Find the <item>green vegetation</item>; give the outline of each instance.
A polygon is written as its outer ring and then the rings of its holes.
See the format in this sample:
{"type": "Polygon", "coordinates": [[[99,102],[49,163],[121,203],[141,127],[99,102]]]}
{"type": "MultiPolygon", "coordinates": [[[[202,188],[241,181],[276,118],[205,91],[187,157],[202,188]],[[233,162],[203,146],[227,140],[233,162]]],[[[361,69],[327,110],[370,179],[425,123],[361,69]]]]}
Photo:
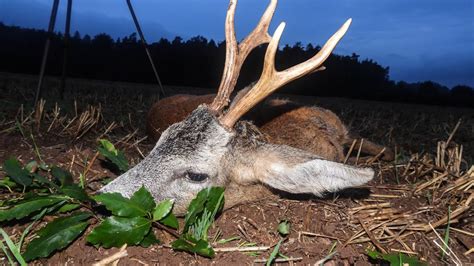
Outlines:
{"type": "Polygon", "coordinates": [[[290,230],[290,225],[288,221],[284,220],[279,223],[278,227],[278,231],[279,233],[282,237],[279,241],[275,246],[270,255],[266,263],[266,266],[270,266],[277,257],[278,256],[285,257],[284,255],[280,254],[279,250],[282,243],[286,238],[283,237],[285,237],[289,234],[290,230]]]}
{"type": "Polygon", "coordinates": [[[192,200],[188,208],[188,211],[185,217],[185,223],[181,237],[172,243],[172,247],[177,250],[181,250],[212,258],[215,254],[208,241],[208,231],[214,220],[216,215],[222,208],[224,204],[224,189],[219,187],[213,187],[204,189],[198,193],[196,197],[192,200]]]}
{"type": "Polygon", "coordinates": [[[108,160],[112,163],[122,172],[123,172],[127,171],[129,167],[128,162],[123,152],[116,149],[114,145],[109,141],[104,139],[100,139],[102,140],[99,140],[100,146],[98,147],[98,151],[108,160]]]}
{"type": "Polygon", "coordinates": [[[391,266],[395,266],[408,265],[410,266],[427,265],[425,264],[414,257],[410,257],[407,255],[400,253],[395,253],[383,254],[374,250],[367,250],[367,255],[372,259],[380,261],[384,261],[388,262],[391,266]]]}
{"type": "MultiPolygon", "coordinates": [[[[75,183],[72,174],[66,170],[57,166],[47,167],[39,167],[34,160],[23,167],[17,159],[11,158],[4,162],[3,169],[8,176],[0,181],[0,185],[12,192],[13,197],[0,203],[0,222],[15,222],[32,221],[16,244],[5,231],[0,228],[4,241],[0,243],[0,247],[12,264],[17,263],[23,265],[38,258],[47,257],[57,251],[65,248],[82,235],[91,224],[97,224],[86,237],[87,242],[97,247],[120,247],[125,244],[148,247],[159,242],[154,233],[153,226],[160,228],[169,227],[177,231],[179,224],[177,218],[172,214],[173,200],[165,200],[157,204],[148,190],[143,186],[128,199],[117,193],[106,193],[92,196],[79,184],[75,183]],[[35,232],[35,236],[21,252],[24,239],[45,215],[54,216],[53,220],[35,232]],[[98,206],[100,204],[108,211],[104,214],[98,206]]],[[[199,193],[189,206],[182,231],[177,240],[172,243],[173,248],[213,258],[214,252],[208,241],[208,231],[213,222],[217,213],[222,209],[224,201],[224,188],[206,188],[199,193]]],[[[121,171],[126,171],[129,166],[124,154],[116,149],[113,144],[106,140],[100,140],[99,152],[121,171]]]]}

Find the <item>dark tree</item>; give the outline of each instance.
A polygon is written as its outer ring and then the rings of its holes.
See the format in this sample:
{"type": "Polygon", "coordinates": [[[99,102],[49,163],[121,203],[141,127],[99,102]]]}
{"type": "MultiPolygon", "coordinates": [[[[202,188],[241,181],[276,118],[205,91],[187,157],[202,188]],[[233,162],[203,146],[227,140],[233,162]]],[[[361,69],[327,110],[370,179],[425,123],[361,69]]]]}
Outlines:
{"type": "MultiPolygon", "coordinates": [[[[396,82],[389,80],[389,67],[384,67],[371,59],[361,59],[359,54],[344,55],[332,54],[325,63],[326,70],[313,75],[306,76],[285,86],[280,92],[285,93],[322,96],[335,96],[379,100],[404,101],[437,104],[459,104],[472,107],[474,101],[474,93],[471,87],[459,85],[450,90],[442,85],[429,81],[418,83],[396,82]]],[[[73,77],[149,83],[156,82],[142,46],[135,33],[116,40],[104,33],[93,36],[83,35],[76,31],[70,41],[68,74],[73,77]]],[[[197,87],[216,88],[219,84],[225,59],[225,41],[217,42],[198,36],[185,40],[178,36],[171,41],[163,38],[149,45],[150,52],[164,84],[197,87]]],[[[0,71],[37,74],[47,34],[45,31],[8,26],[0,23],[0,71]]],[[[276,68],[281,70],[302,62],[312,57],[322,48],[318,45],[297,43],[293,45],[285,45],[278,53],[276,59],[276,68]]],[[[266,45],[254,49],[243,66],[237,85],[237,90],[258,79],[261,74],[266,45]]],[[[63,35],[54,33],[47,68],[47,75],[60,75],[63,55],[62,50],[63,35]]]]}

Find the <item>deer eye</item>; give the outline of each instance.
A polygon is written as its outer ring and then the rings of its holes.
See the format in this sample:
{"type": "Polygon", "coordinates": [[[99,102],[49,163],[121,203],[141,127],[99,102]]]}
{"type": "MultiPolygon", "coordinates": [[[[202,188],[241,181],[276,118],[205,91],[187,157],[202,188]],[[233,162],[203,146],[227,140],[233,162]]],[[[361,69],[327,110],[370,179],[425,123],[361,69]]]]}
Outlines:
{"type": "Polygon", "coordinates": [[[185,177],[192,181],[197,182],[201,182],[205,180],[209,177],[209,175],[201,173],[186,172],[185,175],[185,177]]]}

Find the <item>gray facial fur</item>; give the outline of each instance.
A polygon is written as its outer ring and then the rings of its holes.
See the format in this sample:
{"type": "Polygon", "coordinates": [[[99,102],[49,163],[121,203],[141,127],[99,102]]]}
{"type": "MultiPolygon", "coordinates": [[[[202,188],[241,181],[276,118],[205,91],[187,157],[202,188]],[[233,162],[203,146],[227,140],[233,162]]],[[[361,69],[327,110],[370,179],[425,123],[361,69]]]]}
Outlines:
{"type": "Polygon", "coordinates": [[[148,189],[156,200],[171,199],[175,200],[174,210],[178,213],[184,212],[187,205],[196,194],[205,187],[216,186],[225,186],[227,182],[220,165],[222,157],[229,149],[228,145],[234,134],[224,129],[206,107],[201,105],[187,119],[171,126],[164,132],[154,148],[146,158],[134,167],[101,189],[101,192],[117,192],[128,198],[143,185],[148,189]],[[210,176],[202,182],[195,182],[186,177],[187,172],[201,173],[210,176]]]}

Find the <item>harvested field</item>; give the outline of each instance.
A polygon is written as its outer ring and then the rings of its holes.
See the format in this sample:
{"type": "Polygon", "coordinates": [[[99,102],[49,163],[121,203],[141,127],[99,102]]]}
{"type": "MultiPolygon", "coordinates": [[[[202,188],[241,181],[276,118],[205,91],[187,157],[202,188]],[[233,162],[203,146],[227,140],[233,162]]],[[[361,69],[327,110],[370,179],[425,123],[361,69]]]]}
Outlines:
{"type": "MultiPolygon", "coordinates": [[[[278,259],[277,264],[313,264],[326,258],[326,265],[342,265],[376,263],[367,256],[367,249],[375,249],[383,253],[401,253],[416,257],[430,265],[474,263],[474,118],[474,110],[465,108],[429,106],[332,98],[321,98],[285,95],[277,96],[327,108],[337,113],[350,129],[364,137],[394,149],[398,155],[393,162],[383,162],[376,157],[366,158],[358,155],[358,146],[347,151],[355,164],[370,166],[377,171],[376,178],[366,186],[328,195],[324,198],[263,199],[257,202],[225,211],[219,216],[210,233],[217,255],[213,260],[172,250],[168,244],[175,239],[172,234],[155,228],[155,232],[162,243],[149,248],[126,247],[127,255],[120,259],[120,265],[162,264],[200,264],[239,265],[265,262],[280,237],[276,229],[281,220],[288,220],[291,225],[290,233],[279,250],[285,257],[278,259]],[[442,249],[446,238],[449,248],[444,255],[442,249]],[[218,240],[234,238],[223,245],[218,240]]],[[[131,165],[137,164],[155,145],[145,135],[145,116],[148,108],[156,99],[153,92],[158,89],[148,85],[80,80],[69,80],[65,99],[57,99],[57,80],[48,78],[45,88],[45,100],[35,112],[31,108],[36,79],[30,76],[0,73],[0,163],[11,157],[17,157],[23,164],[33,160],[42,160],[48,164],[61,166],[71,171],[76,179],[81,173],[85,176],[88,192],[94,192],[102,186],[103,181],[117,176],[106,167],[102,157],[97,155],[97,139],[107,138],[125,153],[131,165]]],[[[48,258],[37,260],[36,264],[92,264],[120,251],[116,248],[106,249],[87,245],[83,236],[70,246],[48,258]]],[[[11,222],[1,225],[13,239],[18,239],[29,222],[23,221],[19,224],[11,222]]],[[[213,92],[207,89],[195,90],[167,87],[169,94],[191,92],[203,94],[213,92]]],[[[7,188],[1,188],[1,201],[14,196],[7,188]]],[[[42,227],[43,222],[53,219],[47,215],[32,232],[42,227]]],[[[0,265],[8,262],[0,252],[0,265]]],[[[6,174],[0,170],[0,179],[6,174]]],[[[31,240],[31,233],[25,241],[31,240]]]]}

